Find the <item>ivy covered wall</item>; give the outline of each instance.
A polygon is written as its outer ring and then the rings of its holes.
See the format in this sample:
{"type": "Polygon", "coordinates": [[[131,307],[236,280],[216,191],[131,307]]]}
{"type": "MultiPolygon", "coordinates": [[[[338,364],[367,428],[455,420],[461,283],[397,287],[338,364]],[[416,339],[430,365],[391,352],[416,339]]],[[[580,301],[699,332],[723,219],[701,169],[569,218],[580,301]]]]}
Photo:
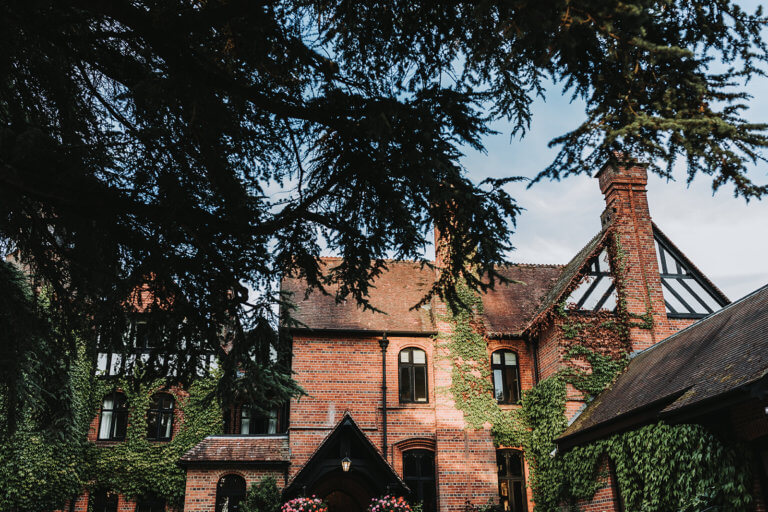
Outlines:
{"type": "MultiPolygon", "coordinates": [[[[536,512],[561,511],[564,504],[573,511],[594,496],[600,481],[600,469],[608,457],[615,466],[615,476],[626,511],[695,511],[716,505],[725,510],[747,510],[752,501],[749,456],[742,446],[724,442],[698,425],[669,425],[658,423],[579,447],[564,454],[555,454],[555,441],[567,428],[566,403],[575,396],[587,402],[608,386],[627,364],[631,329],[650,329],[653,324],[652,315],[628,314],[622,293],[624,285],[620,272],[615,280],[618,296],[616,311],[582,314],[563,304],[553,309],[549,321],[559,329],[557,338],[562,359],[561,369],[523,393],[519,409],[500,408],[493,396],[490,375],[488,344],[482,330],[482,301],[465,286],[458,284],[457,292],[463,306],[449,307],[448,320],[452,332],[444,336],[454,365],[450,392],[458,408],[463,411],[468,428],[479,429],[489,422],[496,446],[523,447],[530,471],[528,484],[532,492],[536,512]]],[[[615,243],[611,252],[614,269],[622,269],[621,247],[615,243]]]]}
{"type": "Polygon", "coordinates": [[[171,442],[148,441],[146,413],[152,393],[163,387],[162,381],[134,386],[129,379],[116,380],[94,377],[91,362],[81,356],[71,372],[70,390],[75,412],[75,421],[71,432],[53,432],[36,425],[29,414],[16,433],[0,444],[0,510],[36,512],[63,508],[66,502],[86,490],[102,488],[117,492],[131,498],[147,495],[163,497],[171,507],[184,505],[185,471],[176,464],[180,456],[207,436],[219,433],[222,427],[221,408],[214,398],[217,379],[215,375],[197,380],[186,393],[171,389],[178,412],[175,422],[183,418],[171,442]],[[128,427],[125,441],[98,444],[88,440],[88,432],[105,395],[116,388],[126,395],[129,410],[128,427]]]}

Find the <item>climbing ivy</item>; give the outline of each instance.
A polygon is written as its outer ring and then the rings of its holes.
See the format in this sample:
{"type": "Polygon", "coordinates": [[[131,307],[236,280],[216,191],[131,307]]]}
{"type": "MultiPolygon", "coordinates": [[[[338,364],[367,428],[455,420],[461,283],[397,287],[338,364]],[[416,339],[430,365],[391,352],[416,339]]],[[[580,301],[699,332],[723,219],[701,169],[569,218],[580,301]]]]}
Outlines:
{"type": "Polygon", "coordinates": [[[216,374],[196,380],[184,394],[173,388],[166,390],[175,396],[175,404],[184,420],[170,442],[148,441],[146,412],[149,407],[151,396],[164,385],[162,380],[152,383],[136,384],[136,380],[125,378],[117,380],[97,380],[94,398],[98,400],[113,389],[118,388],[125,394],[130,413],[127,432],[125,440],[110,446],[94,446],[94,478],[90,487],[102,487],[133,498],[145,495],[155,495],[163,498],[171,505],[182,505],[184,500],[186,474],[184,469],[178,466],[179,457],[207,436],[221,433],[222,425],[221,407],[214,398],[217,381],[216,374]]]}
{"type": "Polygon", "coordinates": [[[185,394],[169,389],[176,399],[176,405],[184,419],[172,440],[166,443],[146,440],[147,428],[146,414],[152,394],[163,386],[162,381],[137,385],[134,379],[104,379],[94,376],[92,363],[82,349],[70,373],[70,390],[75,418],[71,435],[64,436],[46,432],[27,415],[15,434],[0,443],[0,510],[32,511],[57,509],[86,489],[104,488],[134,498],[146,495],[162,497],[171,505],[182,506],[185,489],[185,471],[177,465],[180,456],[208,435],[219,433],[222,426],[221,406],[213,398],[218,376],[212,375],[196,380],[185,394]],[[117,387],[125,394],[130,411],[126,440],[106,446],[86,440],[91,423],[97,414],[103,397],[117,387]]]}
{"type": "Polygon", "coordinates": [[[616,236],[610,255],[616,273],[614,280],[618,292],[617,308],[614,313],[575,316],[565,304],[557,305],[554,313],[565,320],[560,324],[567,349],[565,362],[578,361],[582,364],[570,364],[524,393],[518,409],[501,409],[493,396],[486,342],[478,319],[482,311],[481,299],[461,283],[457,283],[457,296],[461,299],[460,306],[449,306],[446,318],[451,327],[451,333],[441,339],[453,364],[450,393],[470,428],[479,429],[490,423],[493,440],[497,446],[523,446],[530,469],[528,481],[537,511],[561,511],[563,503],[576,511],[579,500],[591,499],[599,487],[606,456],[614,463],[616,478],[626,510],[691,512],[718,505],[723,510],[745,510],[751,502],[748,454],[742,446],[723,443],[715,436],[698,425],[670,425],[657,423],[578,447],[564,454],[557,454],[555,441],[567,428],[565,412],[569,384],[589,401],[608,386],[628,363],[629,333],[631,328],[652,329],[653,318],[649,310],[644,316],[627,313],[624,291],[624,256],[616,236]],[[623,350],[607,350],[594,340],[618,343],[623,350]]]}
{"type": "Polygon", "coordinates": [[[451,324],[451,334],[438,340],[443,343],[453,364],[452,369],[452,382],[449,390],[458,409],[463,411],[466,423],[474,429],[480,429],[487,423],[491,424],[494,441],[497,446],[521,446],[526,435],[526,429],[517,409],[502,409],[494,398],[491,380],[491,371],[488,359],[486,342],[474,320],[483,312],[481,299],[464,283],[458,283],[456,287],[457,302],[448,305],[448,314],[443,318],[451,324]]]}
{"type": "MultiPolygon", "coordinates": [[[[74,395],[71,406],[73,417],[70,433],[50,431],[37,424],[31,411],[25,408],[21,415],[22,419],[15,433],[0,440],[0,510],[31,511],[48,510],[60,507],[66,501],[80,492],[90,477],[90,445],[86,439],[92,413],[87,400],[81,392],[90,380],[90,366],[83,357],[83,351],[81,346],[80,356],[69,372],[68,392],[74,395]]],[[[0,400],[5,398],[0,392],[0,400]]]]}

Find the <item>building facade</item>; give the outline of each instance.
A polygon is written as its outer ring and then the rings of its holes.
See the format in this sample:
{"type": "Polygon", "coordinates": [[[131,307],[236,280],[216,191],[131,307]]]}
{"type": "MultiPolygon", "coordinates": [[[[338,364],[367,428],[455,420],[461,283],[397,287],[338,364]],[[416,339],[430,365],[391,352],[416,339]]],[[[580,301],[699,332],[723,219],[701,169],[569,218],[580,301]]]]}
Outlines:
{"type": "MultiPolygon", "coordinates": [[[[242,406],[226,413],[226,435],[208,437],[181,458],[186,474],[185,512],[236,510],[248,487],[267,475],[275,476],[286,498],[313,494],[325,498],[333,511],[363,511],[371,498],[386,493],[407,495],[423,503],[425,512],[465,511],[465,507],[500,504],[503,510],[532,511],[534,506],[528,486],[529,464],[521,446],[496,446],[490,424],[470,429],[450,390],[455,368],[447,343],[454,329],[447,305],[437,299],[413,309],[428,292],[440,270],[405,261],[387,261],[387,268],[375,281],[369,299],[380,312],[365,311],[351,301],[336,302],[334,294],[308,293],[306,283],[299,278],[284,277],[282,287],[296,305],[293,315],[301,327],[291,328],[293,376],[307,393],[284,409],[262,417],[242,406]]],[[[599,233],[566,265],[509,264],[499,270],[510,281],[480,295],[481,306],[472,328],[484,338],[491,393],[501,409],[516,409],[522,393],[567,365],[585,365],[568,354],[572,343],[563,307],[573,315],[610,319],[621,313],[634,320],[620,339],[594,332],[588,341],[597,352],[614,356],[643,350],[727,304],[728,300],[652,222],[646,196],[646,170],[640,165],[625,167],[607,165],[597,177],[606,202],[599,233]]],[[[92,431],[94,439],[114,428],[103,423],[119,417],[119,396],[106,399],[92,431]]],[[[96,511],[157,510],[118,496],[105,505],[107,497],[89,497],[96,511]]],[[[174,427],[163,426],[170,409],[160,396],[153,411],[159,435],[172,435],[174,427]]],[[[585,407],[584,395],[569,387],[567,417],[572,418],[585,407]]],[[[79,497],[73,509],[83,511],[89,496],[79,497]]],[[[333,266],[337,260],[325,258],[324,265],[333,266]]]]}

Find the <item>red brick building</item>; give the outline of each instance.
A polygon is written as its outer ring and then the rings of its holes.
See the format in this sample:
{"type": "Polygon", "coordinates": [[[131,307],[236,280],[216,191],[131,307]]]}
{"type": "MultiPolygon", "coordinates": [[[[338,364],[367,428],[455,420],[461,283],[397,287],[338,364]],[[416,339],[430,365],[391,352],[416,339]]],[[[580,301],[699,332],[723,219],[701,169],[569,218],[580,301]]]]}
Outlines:
{"type": "MultiPolygon", "coordinates": [[[[276,476],[286,498],[313,494],[323,497],[334,511],[364,511],[370,498],[387,492],[406,494],[424,502],[426,511],[458,511],[469,505],[502,504],[504,510],[533,511],[533,504],[526,488],[528,466],[520,446],[495,446],[487,423],[484,429],[468,428],[449,391],[453,367],[444,341],[452,326],[446,319],[446,305],[436,300],[412,310],[435,281],[435,270],[407,261],[387,261],[387,270],[375,280],[369,302],[382,313],[361,310],[353,301],[336,303],[333,294],[306,293],[306,282],[286,276],[281,289],[292,295],[296,308],[293,315],[301,327],[291,329],[294,377],[308,394],[267,418],[251,414],[247,407],[228,413],[227,435],[209,437],[180,459],[187,472],[185,512],[233,510],[249,485],[267,474],[276,476]]],[[[606,201],[601,230],[567,265],[507,265],[499,271],[511,281],[481,295],[483,315],[477,327],[485,338],[494,395],[502,408],[516,408],[522,392],[566,365],[566,353],[570,343],[557,309],[566,304],[577,316],[613,315],[619,300],[636,319],[622,345],[611,339],[594,339],[596,349],[611,354],[643,350],[727,304],[728,300],[652,222],[646,198],[646,170],[640,165],[627,168],[607,166],[597,176],[606,201]]],[[[586,405],[582,396],[571,388],[567,409],[570,418],[586,405]]],[[[332,267],[337,260],[326,258],[325,264],[332,267]]]]}
{"type": "MultiPolygon", "coordinates": [[[[670,424],[695,424],[703,426],[726,443],[738,443],[755,455],[754,460],[740,460],[737,465],[749,469],[753,479],[753,510],[765,512],[768,487],[768,284],[758,290],[638,354],[610,387],[599,395],[584,412],[577,417],[557,442],[561,451],[660,421],[670,424]]],[[[615,473],[609,471],[603,487],[589,504],[583,503],[583,509],[622,512],[626,509],[615,473]]]]}

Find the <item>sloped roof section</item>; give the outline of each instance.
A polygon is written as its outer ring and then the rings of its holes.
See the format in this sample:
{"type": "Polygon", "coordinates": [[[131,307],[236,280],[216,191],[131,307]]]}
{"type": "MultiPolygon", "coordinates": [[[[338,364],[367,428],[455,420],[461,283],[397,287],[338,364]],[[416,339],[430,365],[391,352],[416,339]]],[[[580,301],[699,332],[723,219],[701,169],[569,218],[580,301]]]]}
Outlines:
{"type": "Polygon", "coordinates": [[[602,249],[610,231],[610,224],[607,224],[582,248],[570,262],[565,265],[547,293],[540,301],[533,314],[525,327],[526,329],[532,327],[536,322],[542,318],[545,313],[559,302],[568,291],[570,286],[581,270],[589,263],[590,259],[602,249]]]}
{"type": "Polygon", "coordinates": [[[350,457],[351,462],[350,475],[361,477],[378,492],[394,492],[409,493],[410,490],[391,465],[360,428],[347,410],[333,429],[319,445],[302,467],[289,481],[283,491],[284,497],[291,497],[305,487],[311,488],[326,476],[339,471],[342,456],[350,457]]]}
{"type": "Polygon", "coordinates": [[[482,297],[484,313],[484,322],[487,334],[492,337],[501,336],[516,336],[520,335],[528,322],[534,315],[537,305],[547,293],[556,283],[563,270],[563,265],[547,265],[509,264],[498,269],[499,273],[510,281],[509,283],[497,283],[493,290],[488,290],[482,297]]]}
{"type": "Polygon", "coordinates": [[[255,465],[267,465],[288,464],[290,460],[288,440],[287,436],[209,436],[185,453],[180,459],[180,465],[185,466],[226,464],[255,465]]]}
{"type": "MultiPolygon", "coordinates": [[[[292,313],[293,318],[311,330],[361,330],[417,332],[431,332],[435,330],[431,310],[428,306],[412,310],[411,308],[427,295],[435,280],[434,271],[415,262],[407,261],[387,261],[387,267],[373,283],[369,295],[371,305],[385,313],[376,312],[360,308],[352,297],[337,304],[335,297],[337,286],[327,286],[328,296],[315,289],[306,297],[307,285],[303,279],[287,277],[282,280],[282,291],[291,294],[291,300],[297,308],[292,313]]],[[[323,258],[324,263],[331,266],[340,262],[339,258],[323,258]]]]}
{"type": "MultiPolygon", "coordinates": [[[[435,281],[435,271],[414,262],[404,261],[387,261],[387,268],[374,282],[369,297],[371,304],[384,313],[363,310],[351,298],[336,304],[335,297],[336,287],[328,287],[329,296],[315,290],[305,297],[307,286],[303,280],[290,277],[282,279],[282,290],[290,293],[296,308],[292,313],[293,318],[311,330],[341,330],[358,331],[363,330],[397,332],[431,333],[436,330],[433,310],[429,305],[411,310],[429,291],[435,281]]],[[[558,265],[509,264],[499,268],[498,272],[512,282],[506,283],[497,283],[495,287],[483,294],[484,318],[485,327],[490,335],[519,335],[534,312],[537,304],[555,282],[563,267],[558,265]]],[[[328,265],[337,262],[337,258],[325,258],[328,265]]]]}
{"type": "Polygon", "coordinates": [[[605,391],[573,422],[560,439],[561,445],[574,445],[589,432],[602,427],[609,431],[611,425],[621,423],[624,428],[669,417],[749,386],[759,381],[768,379],[768,284],[740,300],[729,305],[637,355],[609,389],[605,391]]]}

